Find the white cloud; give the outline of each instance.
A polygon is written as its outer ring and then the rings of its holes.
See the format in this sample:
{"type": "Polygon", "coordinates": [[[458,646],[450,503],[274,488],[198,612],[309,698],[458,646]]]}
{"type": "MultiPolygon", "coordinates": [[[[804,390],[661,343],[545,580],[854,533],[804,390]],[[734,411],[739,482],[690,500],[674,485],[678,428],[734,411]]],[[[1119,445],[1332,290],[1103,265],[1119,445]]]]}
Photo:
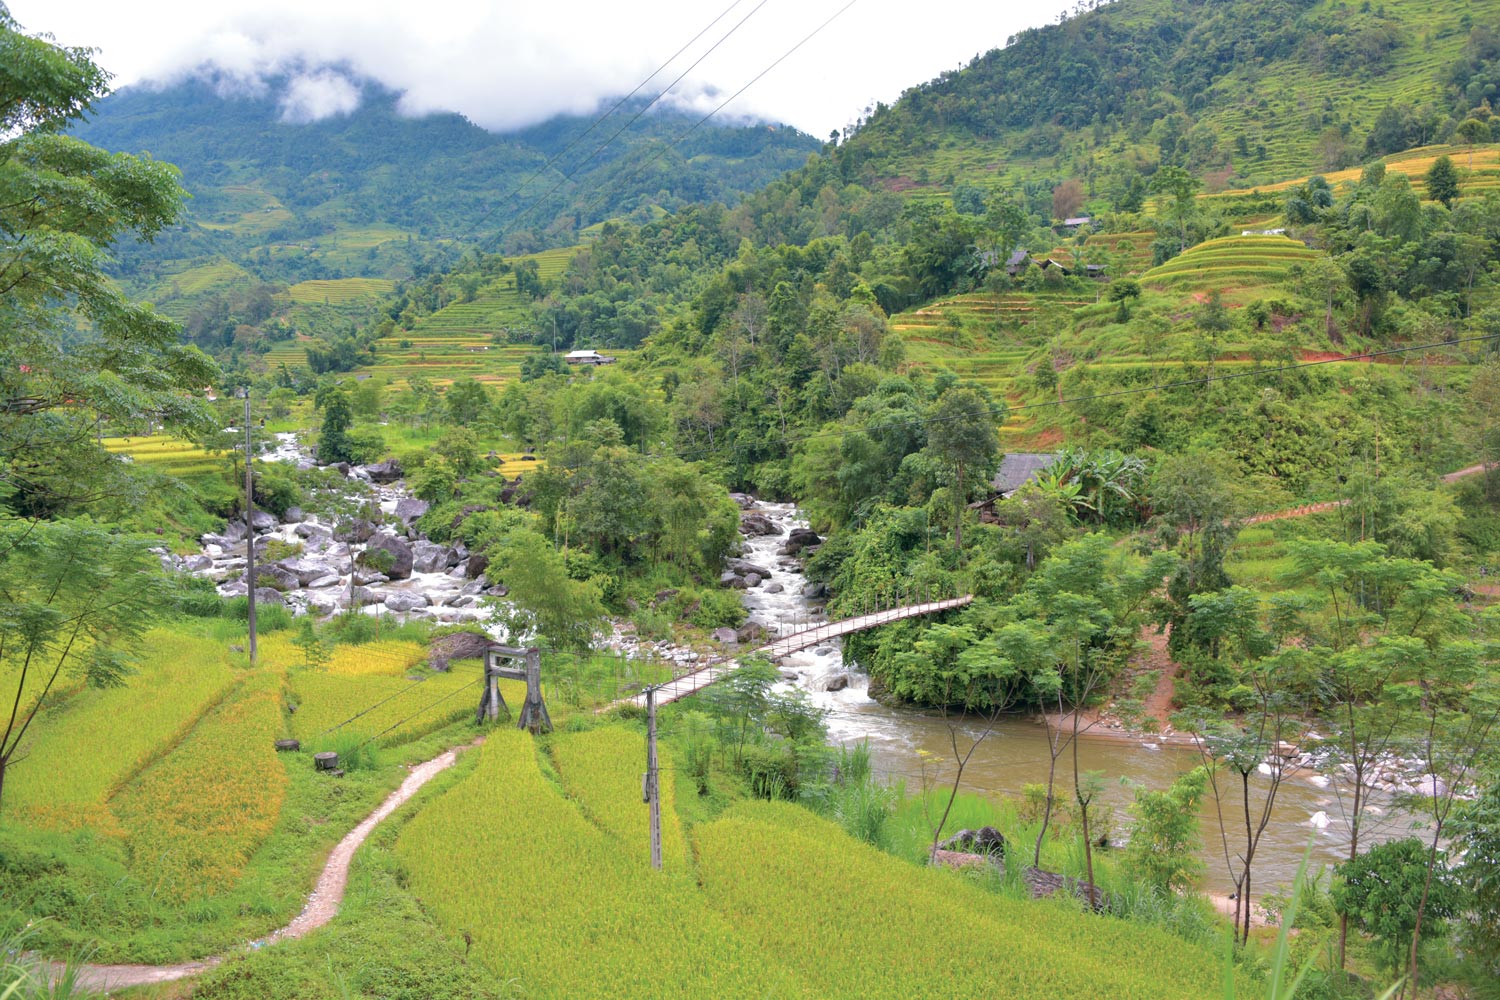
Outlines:
{"type": "MultiPolygon", "coordinates": [[[[99,63],[116,74],[116,84],[174,78],[211,64],[242,83],[312,69],[287,105],[288,114],[342,113],[350,109],[349,78],[318,75],[318,67],[345,67],[355,78],[368,77],[404,93],[402,108],[412,113],[450,109],[496,131],[524,127],[561,112],[588,113],[602,100],[626,93],[708,23],[730,0],[654,0],[649,4],[624,4],[614,0],[569,0],[568,4],[485,0],[222,0],[207,5],[199,0],[8,0],[12,14],[28,31],[51,31],[63,44],[97,46],[99,63]]],[[[874,100],[893,101],[903,90],[966,62],[1026,26],[1050,20],[1067,5],[1061,0],[1022,5],[971,0],[931,0],[915,8],[903,0],[861,0],[722,112],[786,121],[819,136],[850,123],[874,100]]],[[[752,79],[848,0],[765,0],[741,0],[646,89],[654,94],[701,56],[703,60],[674,91],[673,101],[706,112],[752,79]],[[747,15],[749,19],[709,55],[708,49],[747,15]]]]}
{"type": "Polygon", "coordinates": [[[295,76],[289,82],[281,99],[282,121],[294,123],[306,123],[337,115],[346,115],[358,107],[361,95],[358,87],[344,76],[336,72],[325,70],[314,73],[295,76]]]}

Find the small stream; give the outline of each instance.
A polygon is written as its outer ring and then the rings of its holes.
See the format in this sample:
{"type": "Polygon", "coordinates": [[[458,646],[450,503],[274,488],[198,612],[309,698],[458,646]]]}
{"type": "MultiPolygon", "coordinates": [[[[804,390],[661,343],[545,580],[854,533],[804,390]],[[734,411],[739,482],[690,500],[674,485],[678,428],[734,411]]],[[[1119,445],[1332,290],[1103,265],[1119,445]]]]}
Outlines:
{"type": "MultiPolygon", "coordinates": [[[[876,771],[891,782],[903,782],[909,792],[949,785],[955,768],[948,721],[934,711],[884,706],[868,696],[868,677],[844,661],[837,641],[781,659],[783,674],[825,711],[830,740],[841,743],[868,741],[876,771]]],[[[1335,864],[1347,855],[1348,835],[1341,804],[1349,798],[1337,780],[1305,769],[1282,783],[1270,822],[1260,842],[1254,873],[1259,898],[1265,888],[1292,883],[1311,837],[1313,865],[1335,864]]],[[[1202,761],[1196,748],[1114,733],[1081,735],[1079,747],[1080,769],[1105,775],[1100,799],[1114,808],[1112,843],[1123,843],[1132,820],[1128,812],[1136,784],[1159,790],[1202,761]]],[[[742,557],[748,562],[771,568],[780,593],[768,592],[766,583],[744,591],[750,620],[764,626],[771,635],[787,635],[821,619],[815,602],[802,597],[807,582],[797,561],[778,553],[789,531],[807,524],[793,504],[756,503],[753,508],[781,528],[780,535],[748,536],[742,557]]],[[[963,790],[996,796],[1019,796],[1026,783],[1046,783],[1050,756],[1046,728],[1032,718],[1012,716],[1004,718],[971,758],[963,777],[963,790]]],[[[1233,891],[1214,802],[1210,796],[1202,810],[1206,891],[1228,894],[1233,891]]],[[[1361,837],[1366,844],[1405,835],[1413,829],[1411,818],[1393,809],[1389,798],[1376,798],[1368,808],[1361,837]]],[[[1224,807],[1231,859],[1244,841],[1243,803],[1226,799],[1224,807]]],[[[973,717],[956,719],[961,750],[981,734],[983,723],[973,717]]],[[[1058,796],[1071,797],[1071,751],[1058,762],[1058,796]]],[[[1266,779],[1257,775],[1252,792],[1263,791],[1266,779]]],[[[1252,796],[1252,810],[1259,810],[1259,796],[1252,796]]]]}

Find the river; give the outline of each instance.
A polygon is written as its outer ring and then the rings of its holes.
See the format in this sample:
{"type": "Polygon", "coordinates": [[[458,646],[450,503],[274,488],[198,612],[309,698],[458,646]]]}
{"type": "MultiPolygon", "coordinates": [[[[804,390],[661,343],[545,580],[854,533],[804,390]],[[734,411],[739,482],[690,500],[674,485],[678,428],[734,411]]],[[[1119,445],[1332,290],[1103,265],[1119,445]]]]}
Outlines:
{"type": "MultiPolygon", "coordinates": [[[[950,786],[955,768],[949,725],[957,726],[962,750],[984,730],[984,721],[971,716],[947,720],[936,712],[883,705],[868,696],[868,678],[854,665],[845,665],[837,641],[781,659],[780,665],[825,713],[830,739],[837,743],[868,742],[876,773],[913,791],[922,788],[924,773],[937,788],[950,786]]],[[[1254,870],[1257,899],[1270,887],[1291,884],[1311,837],[1313,866],[1337,863],[1348,854],[1348,831],[1341,806],[1348,793],[1331,777],[1305,771],[1282,782],[1269,823],[1261,839],[1254,870]]],[[[1180,774],[1202,762],[1196,748],[1114,733],[1084,733],[1079,742],[1080,769],[1104,773],[1100,799],[1115,807],[1114,842],[1127,837],[1135,785],[1164,789],[1180,774]]],[[[794,504],[757,503],[754,508],[782,529],[779,535],[748,536],[743,555],[745,561],[772,568],[781,592],[769,592],[764,584],[744,591],[749,618],[773,635],[786,635],[820,619],[803,595],[806,580],[795,560],[778,553],[789,529],[807,526],[794,504]]],[[[1036,719],[1014,715],[1003,718],[968,761],[961,788],[988,796],[1019,796],[1025,783],[1046,783],[1049,761],[1047,729],[1036,719]]],[[[1233,891],[1214,800],[1209,796],[1202,809],[1204,889],[1225,894],[1233,891]]],[[[1362,839],[1366,843],[1402,836],[1412,829],[1411,819],[1393,808],[1388,798],[1374,799],[1364,820],[1362,839]]],[[[1244,843],[1243,803],[1226,798],[1223,809],[1229,831],[1229,856],[1234,859],[1244,843]]],[[[1071,797],[1071,751],[1059,761],[1058,795],[1071,797]]],[[[1257,774],[1252,784],[1252,812],[1258,815],[1267,779],[1257,774]]]]}

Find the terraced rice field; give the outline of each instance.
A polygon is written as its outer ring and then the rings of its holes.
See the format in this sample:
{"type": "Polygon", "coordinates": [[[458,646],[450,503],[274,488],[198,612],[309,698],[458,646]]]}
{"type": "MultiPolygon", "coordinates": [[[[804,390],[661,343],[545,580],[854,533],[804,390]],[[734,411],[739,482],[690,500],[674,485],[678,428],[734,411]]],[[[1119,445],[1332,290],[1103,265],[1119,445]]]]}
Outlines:
{"type": "Polygon", "coordinates": [[[1218,289],[1230,303],[1285,280],[1292,265],[1315,259],[1319,254],[1299,242],[1283,236],[1231,236],[1208,241],[1193,247],[1163,264],[1144,273],[1140,279],[1142,283],[1158,290],[1192,293],[1218,289]]]}
{"type": "MultiPolygon", "coordinates": [[[[1464,176],[1470,169],[1470,148],[1463,145],[1450,145],[1421,147],[1387,157],[1384,161],[1388,173],[1400,173],[1409,177],[1419,192],[1425,192],[1420,181],[1436,159],[1448,155],[1460,172],[1460,187],[1462,196],[1477,195],[1500,188],[1500,144],[1477,144],[1472,151],[1472,174],[1464,176]]],[[[1253,189],[1240,189],[1222,192],[1223,197],[1247,194],[1252,190],[1263,192],[1282,192],[1300,186],[1308,180],[1308,176],[1300,176],[1293,179],[1258,186],[1253,189]]],[[[1353,184],[1359,180],[1363,168],[1345,169],[1321,174],[1336,190],[1340,185],[1353,184]]]]}
{"type": "Polygon", "coordinates": [[[167,436],[105,437],[102,444],[110,454],[124,457],[170,475],[181,477],[219,471],[223,465],[223,459],[213,455],[190,442],[167,436]]]}
{"type": "Polygon", "coordinates": [[[341,305],[362,299],[375,298],[392,292],[395,282],[386,279],[372,278],[348,278],[329,280],[308,280],[290,286],[288,294],[292,301],[301,304],[318,304],[341,305]]]}

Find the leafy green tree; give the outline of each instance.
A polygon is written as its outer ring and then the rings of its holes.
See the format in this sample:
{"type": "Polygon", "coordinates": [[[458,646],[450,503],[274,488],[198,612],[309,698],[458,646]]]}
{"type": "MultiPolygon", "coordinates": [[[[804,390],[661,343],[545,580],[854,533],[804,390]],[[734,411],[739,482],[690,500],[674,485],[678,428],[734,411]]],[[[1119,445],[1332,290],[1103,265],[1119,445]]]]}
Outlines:
{"type": "Polygon", "coordinates": [[[1460,192],[1457,171],[1449,157],[1444,155],[1437,158],[1424,176],[1424,180],[1429,197],[1449,208],[1458,197],[1460,192]]]}
{"type": "Polygon", "coordinates": [[[1161,229],[1173,236],[1177,243],[1177,253],[1182,253],[1190,244],[1189,225],[1196,208],[1196,194],[1200,186],[1200,182],[1185,169],[1179,166],[1165,165],[1160,168],[1152,178],[1149,186],[1152,193],[1162,195],[1164,200],[1158,224],[1161,229]]]}
{"type": "Polygon", "coordinates": [[[1492,976],[1500,976],[1500,776],[1491,771],[1489,780],[1477,798],[1463,806],[1453,825],[1455,853],[1463,859],[1457,873],[1457,882],[1467,889],[1466,918],[1458,928],[1466,951],[1475,957],[1492,976]]]}
{"type": "Polygon", "coordinates": [[[454,381],[443,396],[448,422],[461,427],[473,427],[481,423],[490,413],[492,402],[488,391],[483,384],[471,378],[462,378],[454,381]]]}
{"type": "Polygon", "coordinates": [[[336,388],[325,396],[322,406],[323,416],[318,438],[317,451],[319,461],[324,464],[353,461],[348,434],[348,430],[352,421],[352,412],[348,397],[341,389],[336,388]]]}
{"type": "MultiPolygon", "coordinates": [[[[1419,903],[1429,871],[1427,846],[1414,837],[1383,843],[1335,867],[1337,878],[1331,890],[1336,909],[1379,943],[1378,953],[1384,970],[1395,975],[1401,972],[1413,943],[1418,923],[1419,903]]],[[[1450,918],[1456,914],[1460,898],[1458,888],[1444,869],[1434,877],[1427,896],[1425,916],[1432,926],[1450,918]]]]}
{"type": "Polygon", "coordinates": [[[1125,869],[1134,879],[1163,893],[1186,892],[1192,889],[1205,870],[1205,864],[1196,856],[1201,844],[1199,808],[1207,789],[1208,777],[1205,768],[1199,767],[1179,776],[1167,790],[1159,791],[1144,787],[1136,788],[1133,810],[1136,818],[1125,857],[1125,869]]]}
{"type": "Polygon", "coordinates": [[[1455,130],[1455,136],[1465,143],[1468,153],[1468,169],[1473,170],[1473,145],[1487,141],[1491,136],[1491,128],[1489,123],[1470,116],[1461,122],[1455,130]]]}
{"type": "Polygon", "coordinates": [[[42,522],[29,525],[0,523],[0,684],[4,684],[6,711],[0,715],[0,803],[7,770],[24,759],[28,735],[41,712],[51,704],[60,680],[72,676],[81,677],[88,686],[102,688],[120,686],[130,672],[131,647],[170,605],[165,578],[146,541],[118,536],[85,522],[42,522]]]}
{"type": "Polygon", "coordinates": [[[928,447],[951,471],[953,476],[954,530],[955,549],[962,551],[962,517],[971,482],[989,477],[999,457],[999,441],[997,425],[1004,421],[1004,407],[993,407],[988,400],[974,389],[963,387],[946,391],[933,407],[928,423],[928,447]]]}
{"type": "Polygon", "coordinates": [[[23,34],[4,6],[0,4],[0,506],[27,516],[54,516],[125,487],[110,478],[121,466],[108,460],[90,432],[99,418],[130,424],[150,419],[187,433],[208,429],[210,417],[201,392],[218,378],[217,368],[196,348],[179,344],[177,325],[148,307],[128,300],[106,273],[110,247],[128,234],[147,241],[177,220],[184,195],[175,168],[145,158],[107,153],[63,133],[107,92],[107,74],[90,60],[88,49],[63,47],[23,34]]]}
{"type": "Polygon", "coordinates": [[[503,582],[510,592],[498,616],[507,629],[510,641],[517,645],[538,641],[559,649],[587,653],[604,624],[605,612],[599,587],[595,582],[571,579],[563,556],[544,538],[526,527],[508,531],[486,549],[491,564],[486,574],[503,582]]]}

